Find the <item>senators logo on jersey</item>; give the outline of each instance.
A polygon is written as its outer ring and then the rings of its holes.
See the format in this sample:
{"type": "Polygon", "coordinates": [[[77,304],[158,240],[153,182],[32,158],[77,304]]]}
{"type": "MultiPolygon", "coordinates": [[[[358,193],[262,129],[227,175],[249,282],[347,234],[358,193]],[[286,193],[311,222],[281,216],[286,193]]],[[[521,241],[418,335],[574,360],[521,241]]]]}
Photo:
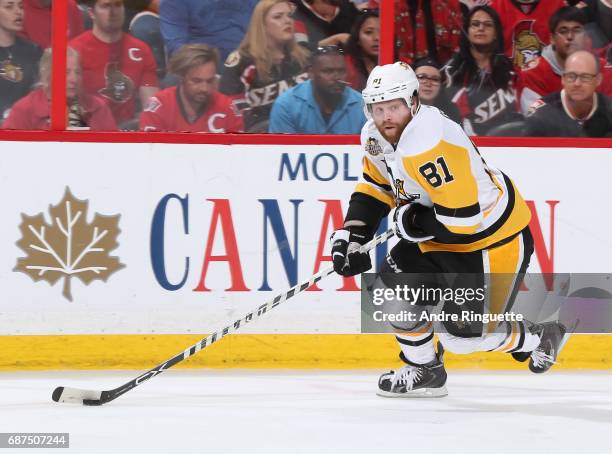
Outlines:
{"type": "Polygon", "coordinates": [[[513,47],[512,52],[512,59],[515,66],[522,67],[526,65],[531,61],[537,58],[541,53],[544,45],[533,30],[534,20],[523,20],[515,26],[512,38],[513,47]]]}
{"type": "Polygon", "coordinates": [[[18,83],[23,80],[23,71],[21,67],[14,64],[9,60],[4,61],[0,62],[0,77],[10,82],[18,83]]]}
{"type": "Polygon", "coordinates": [[[124,103],[132,98],[134,91],[134,83],[130,78],[120,71],[117,62],[107,64],[105,70],[105,76],[106,84],[104,88],[99,91],[101,95],[115,103],[124,103]]]}

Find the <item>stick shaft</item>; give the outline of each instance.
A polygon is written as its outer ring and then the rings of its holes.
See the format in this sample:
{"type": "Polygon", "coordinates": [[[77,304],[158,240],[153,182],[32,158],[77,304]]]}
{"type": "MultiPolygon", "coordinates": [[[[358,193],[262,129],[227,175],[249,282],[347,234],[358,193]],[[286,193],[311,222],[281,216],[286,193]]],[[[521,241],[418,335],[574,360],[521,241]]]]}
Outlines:
{"type": "MultiPolygon", "coordinates": [[[[165,362],[151,369],[129,382],[113,390],[101,392],[101,404],[116,398],[147,380],[163,372],[223,338],[229,334],[235,332],[243,326],[256,320],[264,314],[277,307],[287,300],[304,291],[325,277],[334,273],[333,266],[322,270],[272,299],[256,308],[232,323],[202,339],[165,362]]],[[[385,242],[394,235],[394,231],[389,229],[361,247],[361,252],[366,252],[385,242]]]]}

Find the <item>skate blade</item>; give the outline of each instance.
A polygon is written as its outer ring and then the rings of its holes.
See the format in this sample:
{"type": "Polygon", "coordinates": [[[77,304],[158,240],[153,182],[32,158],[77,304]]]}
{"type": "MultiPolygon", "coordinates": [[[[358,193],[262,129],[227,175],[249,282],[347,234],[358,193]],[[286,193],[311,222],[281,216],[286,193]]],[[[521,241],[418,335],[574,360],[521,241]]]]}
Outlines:
{"type": "Polygon", "coordinates": [[[426,388],[409,391],[402,393],[396,393],[380,390],[377,391],[376,394],[381,397],[390,398],[435,398],[444,397],[448,395],[447,388],[443,386],[439,388],[426,388]]]}

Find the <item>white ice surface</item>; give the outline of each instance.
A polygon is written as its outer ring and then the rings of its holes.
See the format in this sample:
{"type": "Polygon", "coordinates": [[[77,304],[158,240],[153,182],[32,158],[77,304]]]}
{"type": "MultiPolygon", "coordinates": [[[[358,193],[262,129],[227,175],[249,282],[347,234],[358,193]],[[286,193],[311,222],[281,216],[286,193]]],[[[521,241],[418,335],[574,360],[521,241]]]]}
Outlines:
{"type": "Polygon", "coordinates": [[[87,407],[51,402],[51,392],[58,385],[95,389],[111,389],[135,377],[140,372],[64,372],[0,373],[0,432],[70,432],[69,450],[5,450],[0,452],[135,453],[157,454],[210,453],[270,454],[317,453],[442,453],[523,453],[571,454],[612,453],[612,373],[576,373],[550,372],[546,374],[450,371],[448,383],[449,396],[441,399],[384,399],[374,395],[378,371],[260,371],[174,370],[161,374],[103,407],[87,407]]]}

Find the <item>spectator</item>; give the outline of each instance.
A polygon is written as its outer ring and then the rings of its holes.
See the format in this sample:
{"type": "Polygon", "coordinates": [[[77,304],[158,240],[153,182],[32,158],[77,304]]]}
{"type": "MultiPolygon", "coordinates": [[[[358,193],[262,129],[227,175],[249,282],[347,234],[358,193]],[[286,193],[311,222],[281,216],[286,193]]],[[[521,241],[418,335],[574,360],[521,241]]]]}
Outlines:
{"type": "MultiPolygon", "coordinates": [[[[43,49],[51,47],[52,13],[52,0],[23,0],[24,10],[25,15],[24,20],[24,28],[20,34],[33,42],[43,49]]],[[[80,34],[84,31],[84,23],[82,14],[75,1],[75,0],[67,0],[68,28],[68,38],[70,39],[80,34]]]]}
{"type": "MultiPolygon", "coordinates": [[[[462,17],[459,0],[395,0],[395,18],[396,47],[397,57],[401,60],[411,64],[414,60],[429,56],[441,64],[445,64],[458,49],[460,38],[462,34],[461,21],[462,17]]],[[[381,2],[376,0],[370,0],[370,7],[376,6],[381,2]]]]}
{"type": "Polygon", "coordinates": [[[346,64],[342,51],[336,46],[319,47],[313,58],[310,74],[311,80],[305,81],[290,89],[277,98],[271,111],[269,133],[334,134],[359,134],[366,121],[361,95],[347,86],[344,80],[346,76],[346,64]]]}
{"type": "Polygon", "coordinates": [[[543,98],[534,105],[533,113],[527,117],[526,126],[528,136],[598,137],[612,137],[612,99],[595,91],[602,80],[598,58],[586,51],[577,51],[566,59],[562,81],[563,89],[559,92],[554,93],[543,98]]]}
{"type": "Polygon", "coordinates": [[[562,7],[551,16],[549,22],[549,28],[551,36],[551,44],[545,47],[541,56],[527,63],[519,73],[517,85],[521,111],[526,114],[532,104],[538,99],[561,89],[561,76],[566,58],[574,52],[585,48],[585,31],[584,27],[587,22],[587,18],[581,10],[575,7],[562,7]]]}
{"type": "Polygon", "coordinates": [[[348,40],[352,25],[356,19],[359,12],[355,5],[348,0],[292,0],[296,7],[295,18],[298,23],[303,24],[307,37],[309,49],[314,50],[319,46],[332,45],[342,45],[348,40]]]}
{"type": "Polygon", "coordinates": [[[93,30],[85,32],[70,42],[70,46],[79,52],[83,69],[84,91],[91,95],[100,95],[108,101],[117,124],[132,120],[137,112],[137,99],[142,107],[148,105],[150,99],[158,90],[155,61],[150,49],[145,43],[122,31],[125,14],[123,0],[89,0],[89,13],[93,23],[93,30]]]}
{"type": "Polygon", "coordinates": [[[503,33],[499,17],[493,9],[487,6],[477,6],[469,12],[463,24],[468,33],[461,38],[459,50],[443,69],[446,80],[446,86],[452,101],[456,104],[463,119],[462,126],[469,135],[484,135],[489,130],[496,126],[516,119],[516,97],[512,81],[513,77],[512,62],[503,53],[503,33]]]}
{"type": "Polygon", "coordinates": [[[160,6],[161,29],[166,45],[166,50],[169,55],[187,43],[205,43],[218,49],[223,59],[227,57],[229,53],[238,47],[243,37],[253,10],[258,0],[164,0],[160,6]]]}
{"type": "Polygon", "coordinates": [[[234,98],[234,106],[243,113],[246,132],[267,132],[270,112],[274,100],[281,94],[292,86],[307,79],[308,51],[295,42],[293,8],[290,2],[283,0],[261,0],[255,8],[245,37],[237,50],[231,53],[226,61],[220,88],[221,92],[234,98]]]}
{"type": "MultiPolygon", "coordinates": [[[[68,129],[117,130],[116,124],[110,109],[104,100],[96,96],[88,96],[82,92],[82,76],[78,53],[72,48],[67,48],[66,75],[67,121],[68,129]]],[[[14,104],[8,117],[2,125],[3,129],[20,129],[27,130],[50,129],[51,75],[52,56],[51,49],[47,48],[44,52],[40,62],[39,74],[41,86],[14,104]]]]}
{"type": "Polygon", "coordinates": [[[230,98],[217,92],[218,81],[217,74],[218,61],[219,57],[217,50],[205,44],[187,44],[173,54],[169,64],[171,72],[179,78],[178,85],[167,88],[157,93],[140,117],[140,129],[144,131],[170,131],[223,133],[228,132],[241,132],[243,128],[241,117],[236,115],[232,108],[230,98]]]}
{"type": "Polygon", "coordinates": [[[345,46],[347,73],[347,81],[354,90],[361,91],[365,87],[369,73],[378,64],[379,52],[380,22],[377,10],[363,10],[352,27],[350,36],[345,46]]]}
{"type": "Polygon", "coordinates": [[[549,44],[550,34],[548,28],[548,19],[560,8],[566,5],[565,0],[491,0],[489,6],[496,10],[500,17],[504,33],[505,53],[512,61],[516,68],[520,68],[542,54],[543,48],[549,44]]]}
{"type": "Polygon", "coordinates": [[[456,105],[450,101],[442,84],[442,76],[440,65],[431,58],[427,57],[416,61],[412,65],[419,83],[419,99],[422,104],[429,105],[436,107],[445,113],[449,118],[461,125],[461,115],[456,105]]]}
{"type": "Polygon", "coordinates": [[[0,0],[0,121],[5,117],[9,108],[19,99],[27,94],[31,89],[36,80],[37,67],[41,54],[41,49],[29,40],[20,37],[16,34],[22,31],[24,15],[23,4],[21,0],[0,0]]]}
{"type": "Polygon", "coordinates": [[[588,23],[585,27],[592,43],[592,47],[596,49],[601,49],[606,47],[612,40],[612,0],[598,0],[592,4],[594,11],[595,21],[588,23]]]}

